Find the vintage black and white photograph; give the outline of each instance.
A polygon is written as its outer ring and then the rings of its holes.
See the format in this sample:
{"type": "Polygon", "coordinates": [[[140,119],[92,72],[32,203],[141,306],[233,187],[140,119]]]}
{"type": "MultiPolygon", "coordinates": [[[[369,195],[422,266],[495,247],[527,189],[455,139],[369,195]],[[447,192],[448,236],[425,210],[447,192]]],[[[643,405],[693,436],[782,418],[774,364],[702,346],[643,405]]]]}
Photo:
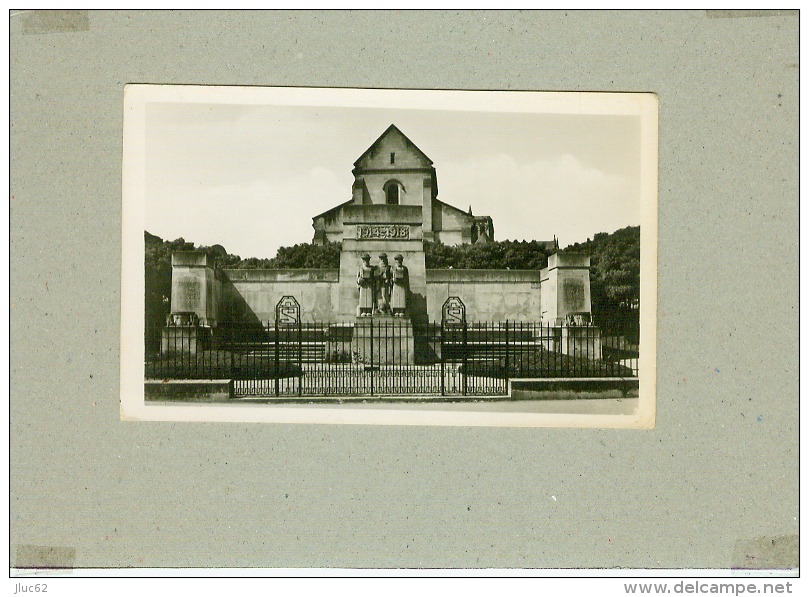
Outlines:
{"type": "Polygon", "coordinates": [[[568,93],[209,87],[129,85],[124,100],[122,415],[124,419],[464,425],[654,427],[657,191],[657,100],[653,94],[568,93]]]}

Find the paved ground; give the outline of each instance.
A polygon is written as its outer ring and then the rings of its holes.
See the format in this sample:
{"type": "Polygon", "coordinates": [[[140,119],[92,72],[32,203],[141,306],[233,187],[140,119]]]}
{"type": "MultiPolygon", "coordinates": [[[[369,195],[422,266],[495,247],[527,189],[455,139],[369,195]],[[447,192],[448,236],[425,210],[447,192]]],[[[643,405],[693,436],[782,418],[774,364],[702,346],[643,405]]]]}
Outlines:
{"type": "Polygon", "coordinates": [[[356,409],[372,407],[376,409],[487,412],[561,413],[574,414],[632,414],[638,409],[638,399],[632,397],[576,398],[568,392],[548,399],[518,399],[505,396],[506,388],[505,380],[473,376],[465,377],[469,394],[489,394],[462,396],[464,377],[458,371],[458,365],[446,365],[444,372],[445,392],[452,395],[441,396],[441,373],[439,365],[382,367],[369,373],[359,365],[345,364],[325,368],[305,365],[303,396],[297,397],[301,378],[292,378],[278,381],[282,396],[274,397],[275,380],[237,381],[237,392],[244,393],[233,402],[252,404],[262,404],[272,407],[295,405],[304,408],[315,408],[338,404],[343,408],[356,409]],[[326,387],[331,392],[359,395],[322,396],[326,387]],[[369,396],[373,387],[374,394],[385,393],[389,394],[369,396]]]}
{"type": "Polygon", "coordinates": [[[237,402],[253,404],[260,403],[271,407],[285,407],[320,408],[337,404],[346,409],[363,409],[420,410],[482,412],[564,413],[569,414],[634,414],[638,407],[638,398],[602,399],[559,399],[537,400],[512,400],[500,397],[493,398],[477,397],[461,402],[455,397],[431,397],[363,398],[353,397],[340,399],[303,399],[292,401],[288,398],[276,399],[264,398],[242,399],[237,402]]]}

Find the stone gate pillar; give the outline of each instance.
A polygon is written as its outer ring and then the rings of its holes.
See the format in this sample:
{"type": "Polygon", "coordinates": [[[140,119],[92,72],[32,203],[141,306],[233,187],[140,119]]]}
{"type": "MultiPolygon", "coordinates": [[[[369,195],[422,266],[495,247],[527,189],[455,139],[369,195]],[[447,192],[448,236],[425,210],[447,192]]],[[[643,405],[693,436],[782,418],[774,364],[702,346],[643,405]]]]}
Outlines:
{"type": "Polygon", "coordinates": [[[590,257],[586,255],[573,253],[557,253],[549,256],[548,261],[548,267],[541,270],[540,274],[541,282],[541,311],[542,321],[553,324],[564,324],[572,317],[578,315],[589,319],[591,312],[590,273],[590,257]]]}
{"type": "Polygon", "coordinates": [[[559,347],[564,354],[577,355],[593,360],[601,358],[601,346],[600,329],[592,325],[592,313],[590,283],[590,256],[574,253],[556,253],[548,257],[548,267],[541,270],[540,278],[541,321],[556,328],[560,339],[559,347]]]}
{"type": "Polygon", "coordinates": [[[172,272],[171,311],[162,333],[161,349],[164,353],[179,352],[195,353],[209,345],[217,324],[222,292],[221,283],[207,254],[199,251],[181,251],[172,253],[172,272]]]}

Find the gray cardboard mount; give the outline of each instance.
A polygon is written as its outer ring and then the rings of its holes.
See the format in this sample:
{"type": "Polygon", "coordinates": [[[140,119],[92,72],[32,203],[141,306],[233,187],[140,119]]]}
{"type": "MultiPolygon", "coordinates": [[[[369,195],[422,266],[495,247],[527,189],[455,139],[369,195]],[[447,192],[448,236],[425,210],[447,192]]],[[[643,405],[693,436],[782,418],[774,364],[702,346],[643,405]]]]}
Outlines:
{"type": "Polygon", "coordinates": [[[689,12],[406,12],[102,12],[50,14],[11,11],[11,40],[11,565],[64,562],[76,567],[168,566],[323,567],[706,567],[797,566],[798,500],[798,17],[793,13],[689,12]],[[657,427],[648,431],[199,423],[126,423],[119,419],[122,103],[126,83],[545,90],[652,91],[660,95],[660,139],[657,427]]]}

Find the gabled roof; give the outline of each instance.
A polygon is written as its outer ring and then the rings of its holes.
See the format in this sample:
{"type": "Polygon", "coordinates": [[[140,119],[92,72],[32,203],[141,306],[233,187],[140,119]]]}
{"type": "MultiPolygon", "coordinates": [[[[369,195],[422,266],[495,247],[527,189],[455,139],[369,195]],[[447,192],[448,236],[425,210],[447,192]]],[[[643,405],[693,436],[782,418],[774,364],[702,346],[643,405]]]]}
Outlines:
{"type": "Polygon", "coordinates": [[[470,216],[475,219],[475,216],[471,216],[471,214],[466,212],[465,211],[445,202],[442,201],[436,198],[434,201],[437,203],[465,216],[470,216]]]}
{"type": "Polygon", "coordinates": [[[427,161],[429,166],[433,165],[432,160],[425,154],[394,124],[391,124],[371,145],[354,163],[354,167],[359,167],[359,163],[380,144],[381,141],[390,134],[397,133],[403,137],[408,147],[411,147],[427,161]]]}
{"type": "Polygon", "coordinates": [[[353,204],[353,198],[347,201],[325,211],[313,217],[312,219],[315,220],[332,212],[337,211],[348,205],[353,204]]]}

